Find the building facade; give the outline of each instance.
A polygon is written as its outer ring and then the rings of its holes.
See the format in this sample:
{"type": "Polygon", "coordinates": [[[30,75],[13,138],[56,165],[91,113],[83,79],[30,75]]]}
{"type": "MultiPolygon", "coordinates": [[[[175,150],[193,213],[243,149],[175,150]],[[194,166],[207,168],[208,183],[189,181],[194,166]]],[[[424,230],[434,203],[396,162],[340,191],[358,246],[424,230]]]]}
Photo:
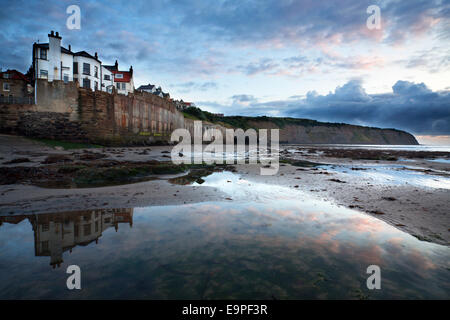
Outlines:
{"type": "Polygon", "coordinates": [[[127,95],[129,93],[133,93],[134,91],[133,70],[132,65],[128,71],[120,71],[119,69],[117,59],[114,65],[105,65],[104,68],[111,73],[111,82],[115,89],[119,94],[123,94],[127,95]]]}
{"type": "Polygon", "coordinates": [[[80,87],[93,90],[99,90],[111,93],[114,86],[118,93],[126,95],[134,91],[133,72],[132,67],[127,71],[119,71],[116,60],[116,69],[112,71],[109,67],[115,66],[103,66],[96,53],[92,55],[85,51],[73,52],[70,45],[66,48],[61,46],[62,37],[56,32],[52,31],[48,35],[49,43],[33,43],[33,80],[38,79],[46,79],[50,82],[57,80],[61,80],[65,82],[74,81],[78,82],[80,87]]]}
{"type": "Polygon", "coordinates": [[[16,70],[8,70],[0,73],[0,102],[22,103],[26,103],[27,99],[33,97],[32,95],[33,89],[28,78],[20,72],[16,70]],[[16,102],[21,100],[25,102],[16,102]]]}

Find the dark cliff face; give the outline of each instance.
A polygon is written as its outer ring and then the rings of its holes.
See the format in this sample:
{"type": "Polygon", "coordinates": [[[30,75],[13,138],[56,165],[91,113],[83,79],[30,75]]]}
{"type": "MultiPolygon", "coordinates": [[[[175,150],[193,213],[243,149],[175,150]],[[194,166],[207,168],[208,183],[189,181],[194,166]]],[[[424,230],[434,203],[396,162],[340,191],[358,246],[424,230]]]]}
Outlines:
{"type": "Polygon", "coordinates": [[[342,124],[332,124],[316,122],[315,124],[302,125],[301,123],[287,123],[281,126],[271,121],[263,121],[253,120],[249,122],[253,128],[259,128],[263,129],[280,128],[280,143],[309,144],[379,144],[402,145],[418,145],[417,141],[413,135],[404,131],[392,129],[383,129],[342,124]]]}

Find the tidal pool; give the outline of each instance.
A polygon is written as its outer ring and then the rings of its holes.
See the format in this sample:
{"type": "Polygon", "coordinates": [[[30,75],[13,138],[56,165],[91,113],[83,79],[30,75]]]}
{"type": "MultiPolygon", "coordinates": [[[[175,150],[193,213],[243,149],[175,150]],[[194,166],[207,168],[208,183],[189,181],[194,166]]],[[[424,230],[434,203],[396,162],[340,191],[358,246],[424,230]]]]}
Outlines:
{"type": "Polygon", "coordinates": [[[142,208],[106,209],[73,212],[0,216],[0,299],[7,299],[200,299],[450,299],[450,248],[421,241],[371,216],[321,200],[309,194],[283,187],[250,182],[233,173],[223,172],[209,175],[201,186],[215,186],[228,193],[231,200],[174,206],[161,206],[142,208]],[[66,286],[66,268],[73,263],[81,268],[81,290],[68,290],[66,286]],[[369,290],[366,285],[367,269],[371,264],[381,267],[381,290],[369,290]]]}
{"type": "Polygon", "coordinates": [[[368,178],[377,184],[400,185],[409,185],[439,189],[450,189],[450,177],[448,176],[448,172],[435,170],[427,173],[425,168],[420,168],[408,166],[391,164],[393,165],[329,165],[319,166],[331,171],[339,172],[354,176],[368,178]]]}

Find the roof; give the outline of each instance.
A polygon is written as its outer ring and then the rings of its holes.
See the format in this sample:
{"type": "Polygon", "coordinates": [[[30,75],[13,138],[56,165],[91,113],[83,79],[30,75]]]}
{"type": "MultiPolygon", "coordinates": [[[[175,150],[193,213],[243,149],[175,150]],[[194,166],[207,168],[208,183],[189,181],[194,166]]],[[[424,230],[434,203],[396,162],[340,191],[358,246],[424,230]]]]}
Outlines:
{"type": "Polygon", "coordinates": [[[142,85],[136,90],[152,90],[155,86],[156,85],[149,84],[147,85],[142,85]]]}
{"type": "Polygon", "coordinates": [[[97,58],[91,55],[85,51],[80,51],[76,53],[75,52],[74,56],[80,56],[93,59],[101,63],[101,61],[97,58]]]}
{"type": "MultiPolygon", "coordinates": [[[[48,51],[49,47],[49,43],[38,43],[40,44],[36,44],[36,47],[42,48],[43,49],[47,49],[48,51]]],[[[61,52],[64,53],[73,55],[75,54],[71,51],[61,46],[61,52]]]]}
{"type": "Polygon", "coordinates": [[[118,74],[122,74],[123,76],[123,78],[119,78],[119,79],[114,76],[114,82],[130,82],[132,76],[131,72],[127,71],[115,71],[111,70],[114,75],[118,74]]]}
{"type": "Polygon", "coordinates": [[[118,71],[115,65],[104,65],[102,66],[111,71],[118,71]]]}
{"type": "Polygon", "coordinates": [[[7,71],[1,72],[0,73],[0,78],[4,78],[4,74],[9,74],[9,75],[8,79],[17,80],[22,80],[28,82],[29,82],[29,80],[25,75],[18,71],[14,69],[8,69],[7,71]]]}

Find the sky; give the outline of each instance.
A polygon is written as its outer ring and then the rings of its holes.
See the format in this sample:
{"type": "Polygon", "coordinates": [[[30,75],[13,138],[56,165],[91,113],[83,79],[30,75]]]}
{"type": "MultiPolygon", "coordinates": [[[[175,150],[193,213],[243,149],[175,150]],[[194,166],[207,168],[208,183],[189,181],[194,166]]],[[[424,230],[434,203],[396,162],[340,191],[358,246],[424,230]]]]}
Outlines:
{"type": "Polygon", "coordinates": [[[159,85],[174,98],[195,102],[201,109],[228,115],[258,115],[300,117],[332,122],[340,122],[406,130],[427,143],[450,143],[450,0],[341,0],[337,1],[299,0],[237,0],[75,1],[54,0],[44,1],[0,1],[2,27],[0,31],[0,68],[12,68],[26,72],[31,63],[31,48],[34,41],[48,42],[47,34],[52,30],[59,31],[66,49],[70,43],[73,51],[98,52],[100,60],[105,64],[113,64],[117,58],[121,70],[127,70],[133,66],[136,87],[149,83],[159,85]],[[65,24],[69,16],[65,10],[71,5],[79,5],[81,12],[80,30],[69,30],[65,24]],[[372,4],[380,8],[380,29],[368,29],[366,21],[372,15],[366,9],[372,4]]]}

